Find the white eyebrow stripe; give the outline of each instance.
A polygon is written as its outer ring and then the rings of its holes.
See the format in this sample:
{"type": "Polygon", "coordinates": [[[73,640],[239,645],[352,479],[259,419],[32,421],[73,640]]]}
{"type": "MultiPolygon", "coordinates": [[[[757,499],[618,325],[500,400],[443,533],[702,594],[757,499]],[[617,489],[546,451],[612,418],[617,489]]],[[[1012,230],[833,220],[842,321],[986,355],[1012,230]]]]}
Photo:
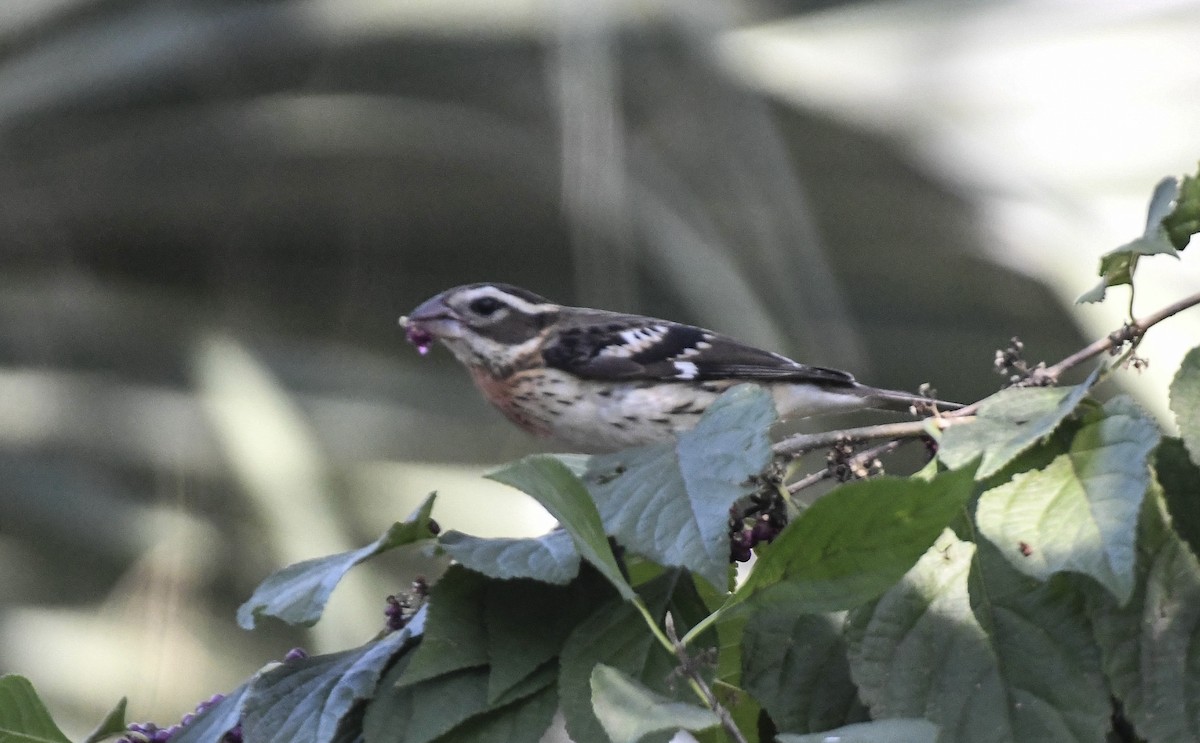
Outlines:
{"type": "Polygon", "coordinates": [[[549,303],[535,304],[491,286],[485,286],[468,290],[463,293],[466,303],[482,297],[491,297],[524,314],[534,315],[556,310],[557,306],[549,303]]]}

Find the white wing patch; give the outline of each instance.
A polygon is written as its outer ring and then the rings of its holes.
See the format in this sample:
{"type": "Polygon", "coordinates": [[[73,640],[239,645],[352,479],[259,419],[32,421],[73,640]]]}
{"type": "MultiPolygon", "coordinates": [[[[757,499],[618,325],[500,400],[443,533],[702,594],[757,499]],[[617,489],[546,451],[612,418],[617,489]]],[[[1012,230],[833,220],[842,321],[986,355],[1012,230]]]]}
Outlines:
{"type": "Polygon", "coordinates": [[[668,326],[660,325],[655,325],[626,330],[619,333],[623,343],[610,345],[601,350],[599,355],[627,358],[650,348],[659,343],[669,330],[668,326]]]}
{"type": "Polygon", "coordinates": [[[688,380],[694,379],[699,375],[699,370],[697,366],[694,362],[686,361],[674,361],[673,365],[677,371],[675,375],[675,379],[688,380]]]}
{"type": "MultiPolygon", "coordinates": [[[[703,351],[712,348],[711,343],[701,340],[696,343],[694,347],[688,348],[675,355],[671,360],[679,360],[691,358],[700,355],[703,351]]],[[[705,335],[704,338],[712,338],[708,335],[705,335]]]]}

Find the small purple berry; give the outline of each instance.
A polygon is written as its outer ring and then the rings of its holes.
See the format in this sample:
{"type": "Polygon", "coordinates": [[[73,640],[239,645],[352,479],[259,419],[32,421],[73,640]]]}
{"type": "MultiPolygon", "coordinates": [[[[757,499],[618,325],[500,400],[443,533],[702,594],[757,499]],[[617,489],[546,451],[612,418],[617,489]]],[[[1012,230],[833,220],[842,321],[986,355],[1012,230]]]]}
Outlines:
{"type": "Polygon", "coordinates": [[[751,536],[749,530],[742,530],[732,535],[730,541],[730,553],[732,561],[741,562],[745,562],[749,560],[752,554],[751,545],[751,536]]]}
{"type": "Polygon", "coordinates": [[[406,603],[402,601],[394,595],[390,595],[386,597],[386,605],[384,613],[387,618],[385,626],[388,631],[395,631],[404,627],[407,622],[407,618],[405,617],[406,603]]]}
{"type": "Polygon", "coordinates": [[[754,544],[771,542],[778,535],[778,530],[773,522],[761,519],[756,521],[751,530],[751,540],[754,544]]]}
{"type": "Polygon", "coordinates": [[[288,651],[283,658],[283,663],[293,662],[298,660],[302,660],[309,657],[307,651],[301,647],[295,647],[288,651]]]}

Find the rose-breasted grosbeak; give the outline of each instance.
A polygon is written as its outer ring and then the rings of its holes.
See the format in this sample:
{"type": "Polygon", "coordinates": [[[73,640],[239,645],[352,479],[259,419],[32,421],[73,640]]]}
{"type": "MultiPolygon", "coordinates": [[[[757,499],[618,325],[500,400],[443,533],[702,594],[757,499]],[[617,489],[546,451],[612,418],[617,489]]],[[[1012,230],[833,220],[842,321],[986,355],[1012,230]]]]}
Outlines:
{"type": "Polygon", "coordinates": [[[693,426],[704,411],[725,389],[745,381],[760,384],[770,391],[781,419],[868,408],[907,409],[913,406],[952,409],[960,406],[902,392],[862,386],[847,372],[805,365],[698,327],[648,317],[558,305],[527,290],[501,283],[481,283],[455,287],[430,298],[401,320],[410,340],[423,355],[434,340],[442,342],[469,371],[485,398],[522,429],[583,452],[602,452],[664,440],[693,426]]]}

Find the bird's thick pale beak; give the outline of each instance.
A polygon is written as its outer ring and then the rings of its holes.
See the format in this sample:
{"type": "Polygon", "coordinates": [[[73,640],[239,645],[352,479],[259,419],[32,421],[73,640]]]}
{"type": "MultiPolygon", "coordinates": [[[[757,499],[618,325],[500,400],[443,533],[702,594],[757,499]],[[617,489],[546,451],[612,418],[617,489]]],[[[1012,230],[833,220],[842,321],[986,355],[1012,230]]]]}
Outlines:
{"type": "Polygon", "coordinates": [[[418,306],[411,314],[400,318],[400,324],[405,329],[407,340],[415,346],[422,355],[426,354],[434,340],[461,337],[463,330],[463,325],[454,312],[443,300],[443,295],[437,295],[418,306]]]}

